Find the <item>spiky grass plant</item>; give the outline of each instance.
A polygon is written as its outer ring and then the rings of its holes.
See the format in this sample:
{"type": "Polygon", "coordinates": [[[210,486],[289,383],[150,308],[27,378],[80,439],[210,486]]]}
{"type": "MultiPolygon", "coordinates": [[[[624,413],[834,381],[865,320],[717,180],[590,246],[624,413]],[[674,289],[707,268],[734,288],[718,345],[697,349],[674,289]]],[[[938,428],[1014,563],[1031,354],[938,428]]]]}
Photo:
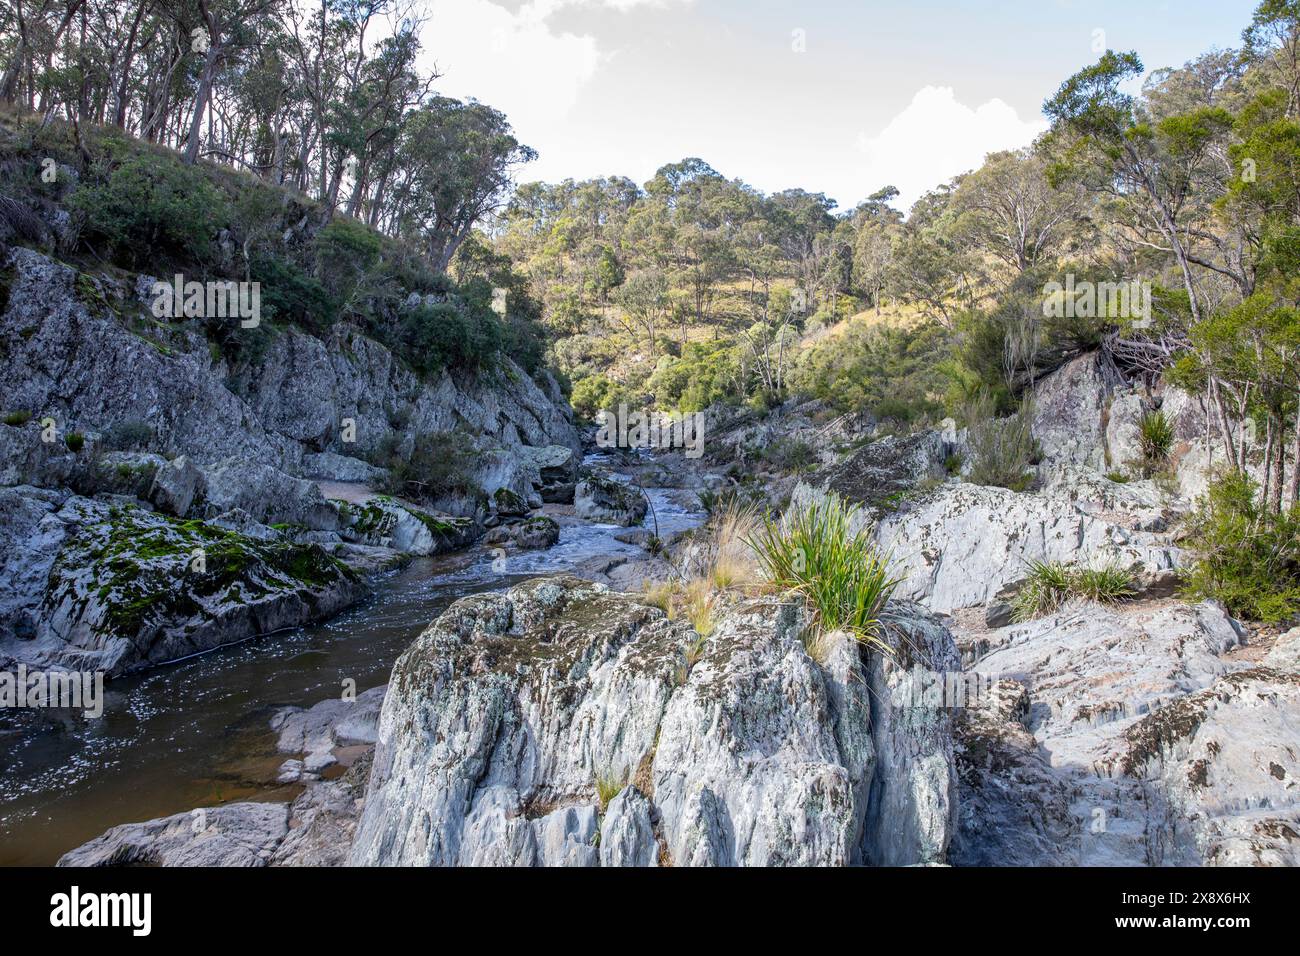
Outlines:
{"type": "Polygon", "coordinates": [[[1073,598],[1083,598],[1105,604],[1117,603],[1134,595],[1131,574],[1113,564],[1098,568],[1081,568],[1057,561],[1029,561],[1029,576],[1012,601],[1013,617],[1018,623],[1051,613],[1073,598]]]}
{"type": "Polygon", "coordinates": [[[1072,584],[1076,595],[1104,604],[1114,604],[1134,596],[1133,579],[1129,573],[1116,565],[1108,565],[1100,568],[1083,568],[1076,571],[1072,584]]]}
{"type": "Polygon", "coordinates": [[[798,591],[813,612],[815,628],[811,638],[838,630],[846,631],[860,641],[888,651],[888,646],[879,638],[879,615],[899,581],[889,574],[889,562],[872,541],[870,526],[858,521],[858,509],[832,494],[822,500],[792,507],[778,520],[765,517],[750,541],[766,578],[778,587],[798,591]]]}

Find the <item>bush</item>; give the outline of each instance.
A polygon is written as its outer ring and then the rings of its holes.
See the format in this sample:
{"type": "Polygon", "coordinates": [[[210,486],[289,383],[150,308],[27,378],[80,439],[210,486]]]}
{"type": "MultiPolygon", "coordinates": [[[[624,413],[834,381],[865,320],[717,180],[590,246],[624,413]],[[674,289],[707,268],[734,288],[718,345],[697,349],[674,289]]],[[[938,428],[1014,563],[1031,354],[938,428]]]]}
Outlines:
{"type": "Polygon", "coordinates": [[[601,411],[616,409],[619,403],[628,401],[630,397],[626,389],[620,384],[601,374],[597,374],[583,378],[575,382],[572,389],[571,404],[577,414],[586,419],[591,420],[601,411]]]}
{"type": "Polygon", "coordinates": [[[225,197],[212,185],[202,168],[183,165],[171,157],[140,153],[117,165],[101,182],[87,177],[69,199],[69,206],[84,218],[82,234],[84,242],[102,245],[117,262],[130,268],[144,268],[158,274],[162,262],[180,266],[210,260],[213,239],[229,217],[225,197]]]}
{"type": "Polygon", "coordinates": [[[1185,592],[1192,599],[1217,599],[1236,617],[1266,622],[1286,621],[1300,614],[1300,508],[1273,515],[1257,501],[1257,484],[1247,476],[1234,472],[1213,481],[1197,512],[1189,519],[1187,547],[1197,558],[1186,575],[1185,592]]]}
{"type": "Polygon", "coordinates": [[[1108,565],[1098,569],[1076,567],[1060,562],[1029,561],[1030,575],[1012,600],[1013,616],[1016,621],[1026,621],[1054,611],[1071,598],[1081,598],[1111,605],[1134,595],[1131,574],[1114,565],[1108,565]]]}
{"type": "Polygon", "coordinates": [[[859,510],[833,494],[822,501],[792,508],[777,522],[768,517],[750,541],[763,571],[775,585],[799,592],[815,614],[817,631],[824,632],[844,630],[860,641],[888,650],[879,637],[879,615],[899,581],[890,577],[888,558],[880,553],[871,538],[871,528],[864,523],[854,532],[859,510]]]}
{"type": "Polygon", "coordinates": [[[133,419],[116,423],[105,432],[102,445],[107,449],[130,451],[147,449],[154,440],[154,429],[145,421],[133,419]]]}
{"type": "Polygon", "coordinates": [[[28,411],[20,410],[7,413],[3,419],[5,425],[16,427],[22,426],[31,420],[32,414],[28,411]]]}
{"type": "Polygon", "coordinates": [[[476,450],[470,438],[461,432],[438,432],[417,437],[409,460],[394,456],[387,463],[389,474],[384,489],[392,494],[402,495],[416,501],[436,499],[447,495],[474,494],[479,491],[465,467],[466,462],[473,460],[476,450]]]}
{"type": "Polygon", "coordinates": [[[965,415],[968,426],[971,465],[968,478],[974,484],[1004,487],[1016,491],[1024,491],[1033,479],[1028,470],[1036,456],[1036,443],[1032,436],[1032,413],[1027,401],[1018,413],[1001,419],[995,417],[995,399],[986,391],[966,406],[965,415]]]}
{"type": "Polygon", "coordinates": [[[401,338],[405,346],[404,353],[415,368],[427,378],[447,368],[478,369],[496,352],[502,343],[502,327],[490,309],[472,309],[450,302],[422,305],[406,313],[401,324],[401,338]]]}
{"type": "Polygon", "coordinates": [[[75,453],[79,452],[84,448],[85,442],[85,437],[83,433],[74,431],[65,436],[65,444],[68,449],[75,453]]]}

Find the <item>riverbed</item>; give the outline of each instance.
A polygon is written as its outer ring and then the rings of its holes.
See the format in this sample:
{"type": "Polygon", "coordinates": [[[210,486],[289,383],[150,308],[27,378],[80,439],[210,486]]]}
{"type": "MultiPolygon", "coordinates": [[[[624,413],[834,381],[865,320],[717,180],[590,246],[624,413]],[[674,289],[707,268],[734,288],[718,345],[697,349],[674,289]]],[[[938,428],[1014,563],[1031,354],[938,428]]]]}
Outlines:
{"type": "MultiPolygon", "coordinates": [[[[286,755],[277,753],[268,720],[281,706],[307,706],[342,693],[346,681],[354,681],[357,692],[385,683],[398,656],[442,609],[465,594],[501,589],[532,576],[566,572],[593,556],[644,556],[643,550],[614,537],[624,529],[561,517],[561,540],[549,550],[506,553],[479,546],[454,554],[416,560],[378,579],[371,597],[326,622],[256,638],[106,683],[103,717],[91,720],[77,714],[48,711],[7,712],[0,716],[0,865],[52,865],[62,854],[114,826],[238,800],[290,800],[299,789],[275,784],[276,772],[286,755]]],[[[704,516],[683,506],[676,495],[662,489],[648,489],[653,509],[644,524],[664,537],[700,523],[704,516]]]]}

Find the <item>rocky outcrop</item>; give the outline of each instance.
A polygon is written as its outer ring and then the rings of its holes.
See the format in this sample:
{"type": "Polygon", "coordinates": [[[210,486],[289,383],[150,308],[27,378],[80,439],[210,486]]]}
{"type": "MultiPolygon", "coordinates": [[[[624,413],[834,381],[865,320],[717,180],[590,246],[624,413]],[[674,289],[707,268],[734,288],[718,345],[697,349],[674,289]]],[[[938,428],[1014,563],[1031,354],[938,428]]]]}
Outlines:
{"type": "Polygon", "coordinates": [[[114,827],[98,838],[64,855],[57,864],[62,867],[147,866],[189,867],[202,866],[243,867],[266,866],[270,861],[278,845],[289,833],[290,809],[286,804],[245,802],[195,810],[141,823],[114,827]]]}
{"type": "Polygon", "coordinates": [[[1003,587],[1025,578],[1030,560],[1046,561],[1114,563],[1137,572],[1157,572],[1176,567],[1179,552],[1161,536],[1091,512],[1060,496],[1018,493],[1004,488],[947,483],[908,503],[903,510],[880,519],[876,536],[891,555],[900,583],[897,593],[941,612],[989,603],[1003,587]]]}
{"type": "Polygon", "coordinates": [[[64,855],[58,862],[59,867],[143,866],[189,867],[340,866],[352,841],[369,761],[361,760],[338,780],[314,783],[291,803],[241,802],[197,809],[142,823],[122,824],[64,855]]]}
{"type": "Polygon", "coordinates": [[[889,690],[923,668],[950,666],[956,659],[947,631],[915,609],[901,609],[897,656],[866,664],[856,644],[843,637],[820,666],[809,657],[799,637],[806,622],[794,606],[751,602],[726,614],[708,640],[634,600],[572,578],[534,580],[504,593],[466,597],[447,610],[397,662],[381,717],[374,767],[351,859],[356,864],[671,865],[845,864],[851,862],[924,862],[942,858],[948,840],[952,777],[948,716],[893,704],[889,690]],[[870,690],[885,692],[881,702],[872,703],[870,690]]]}
{"type": "Polygon", "coordinates": [[[912,492],[922,483],[940,481],[947,477],[945,462],[955,450],[955,446],[936,431],[927,430],[910,436],[891,436],[860,447],[837,462],[805,479],[804,486],[823,493],[833,493],[848,501],[865,505],[875,514],[892,507],[904,496],[912,492]]]}
{"type": "Polygon", "coordinates": [[[1295,755],[1300,751],[1300,677],[1284,639],[1266,659],[1254,664],[1230,655],[1242,640],[1237,628],[1217,605],[1158,602],[1111,609],[1083,603],[1036,621],[987,632],[957,631],[958,641],[976,671],[991,682],[995,691],[966,711],[958,727],[958,762],[961,780],[959,825],[950,856],[954,863],[976,865],[1180,865],[1295,864],[1300,802],[1294,793],[1295,755]]]}
{"type": "Polygon", "coordinates": [[[343,540],[372,547],[387,548],[405,554],[424,556],[442,553],[463,547],[477,538],[482,529],[472,520],[434,512],[385,496],[374,496],[361,503],[336,502],[340,524],[339,533],[343,540]]]}
{"type": "Polygon", "coordinates": [[[629,527],[639,523],[644,519],[648,509],[644,495],[639,489],[613,478],[607,473],[594,469],[585,473],[576,486],[574,503],[576,514],[581,518],[592,521],[629,527]]]}
{"type": "Polygon", "coordinates": [[[1052,464],[1072,464],[1083,465],[1098,471],[1104,471],[1106,467],[1104,441],[1105,413],[1110,390],[1095,353],[1089,353],[1074,359],[1037,383],[1033,390],[1033,411],[1032,432],[1046,461],[1052,464]]]}
{"type": "Polygon", "coordinates": [[[0,598],[0,663],[19,661],[33,666],[102,671],[109,676],[186,656],[247,637],[328,617],[365,594],[367,586],[355,573],[317,545],[284,540],[261,540],[200,521],[183,521],[145,510],[125,501],[117,503],[31,489],[0,489],[0,508],[10,516],[0,541],[6,572],[0,598]]]}
{"type": "MultiPolygon", "coordinates": [[[[148,450],[188,456],[197,466],[211,466],[232,458],[298,476],[365,482],[380,475],[365,460],[393,453],[410,455],[417,440],[453,431],[470,435],[481,452],[499,451],[507,467],[484,492],[527,482],[554,489],[568,468],[555,447],[579,454],[582,446],[559,388],[544,372],[535,380],[502,355],[495,371],[478,374],[442,373],[434,381],[422,381],[387,349],[345,322],[320,339],[293,328],[255,330],[265,346],[253,367],[230,368],[192,322],[161,324],[151,320],[143,299],[152,282],[145,276],[135,283],[82,274],[35,251],[21,248],[9,251],[2,267],[13,270],[0,328],[6,348],[0,371],[0,411],[54,419],[60,438],[74,431],[94,437],[126,422],[146,425],[152,436],[148,450]],[[533,457],[521,457],[519,448],[537,448],[533,457]]],[[[0,477],[10,483],[62,484],[56,467],[64,453],[49,447],[31,450],[41,459],[8,458],[0,477]]],[[[1,426],[0,445],[15,438],[1,426]]]]}

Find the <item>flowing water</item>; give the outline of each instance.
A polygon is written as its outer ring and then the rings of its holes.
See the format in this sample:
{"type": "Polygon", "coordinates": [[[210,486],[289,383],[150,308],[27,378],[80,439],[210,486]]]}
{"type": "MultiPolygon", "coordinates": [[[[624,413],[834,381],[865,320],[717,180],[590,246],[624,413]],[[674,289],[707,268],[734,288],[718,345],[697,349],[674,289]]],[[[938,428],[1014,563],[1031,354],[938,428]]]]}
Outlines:
{"type": "MultiPolygon", "coordinates": [[[[106,683],[103,717],[96,719],[55,711],[8,711],[0,715],[0,865],[46,865],[110,827],[231,801],[250,799],[289,800],[299,788],[275,785],[276,771],[287,755],[277,753],[268,722],[275,710],[286,705],[306,706],[341,694],[345,680],[353,680],[358,692],[386,682],[395,659],[442,609],[464,594],[501,588],[535,575],[567,571],[586,558],[608,555],[644,556],[640,548],[615,540],[619,528],[582,522],[561,518],[561,541],[546,551],[513,553],[500,562],[498,552],[479,547],[456,554],[420,559],[380,579],[371,598],[324,623],[268,635],[106,683]]],[[[666,491],[648,491],[662,537],[697,524],[703,517],[674,503],[666,491]]]]}

